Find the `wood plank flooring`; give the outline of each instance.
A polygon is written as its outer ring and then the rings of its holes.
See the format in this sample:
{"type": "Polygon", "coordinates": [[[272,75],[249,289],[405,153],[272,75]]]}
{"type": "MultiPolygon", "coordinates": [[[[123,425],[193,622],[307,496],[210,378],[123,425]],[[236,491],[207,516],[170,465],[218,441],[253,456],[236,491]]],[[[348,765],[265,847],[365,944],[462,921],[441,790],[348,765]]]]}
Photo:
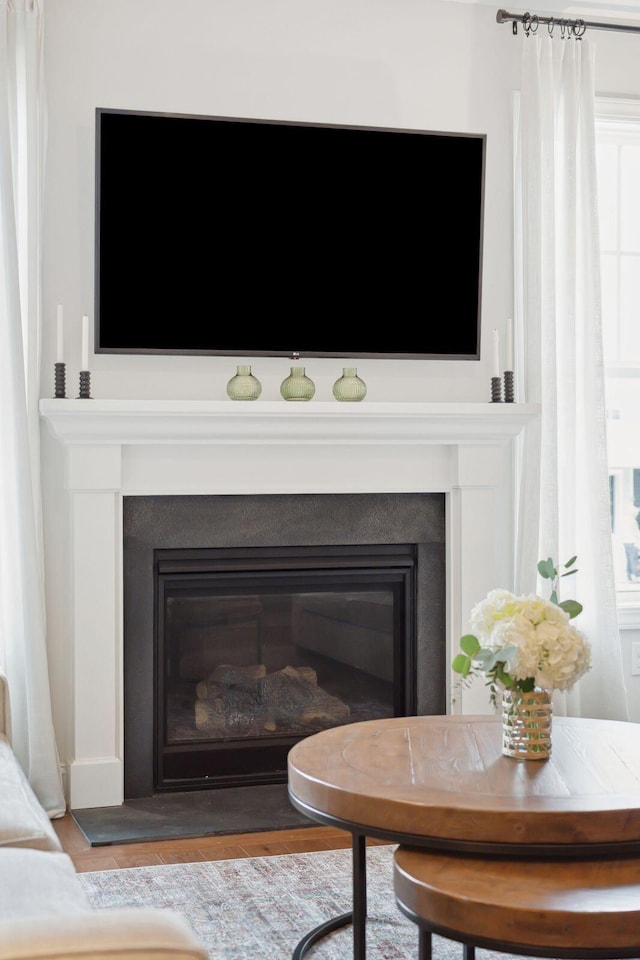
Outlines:
{"type": "Polygon", "coordinates": [[[328,827],[316,826],[284,830],[222,836],[157,841],[93,847],[88,843],[71,815],[67,813],[64,817],[51,821],[65,851],[71,857],[78,872],[108,870],[153,865],[264,856],[345,848],[351,847],[351,835],[347,832],[328,827]]]}

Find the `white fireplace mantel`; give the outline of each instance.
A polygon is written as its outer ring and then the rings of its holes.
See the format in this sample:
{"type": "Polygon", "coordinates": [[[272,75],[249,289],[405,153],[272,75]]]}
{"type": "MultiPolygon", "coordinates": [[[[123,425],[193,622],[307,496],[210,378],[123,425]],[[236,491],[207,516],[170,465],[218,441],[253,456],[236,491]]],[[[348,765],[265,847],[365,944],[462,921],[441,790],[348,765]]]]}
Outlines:
{"type": "Polygon", "coordinates": [[[499,443],[516,436],[537,412],[537,405],[477,403],[363,402],[359,403],[260,401],[215,401],[41,400],[40,411],[55,436],[66,444],[198,444],[221,443],[244,444],[297,443],[326,444],[499,443]]]}
{"type": "MultiPolygon", "coordinates": [[[[452,657],[473,605],[495,586],[512,587],[517,437],[540,414],[537,405],[464,403],[227,401],[183,401],[42,399],[39,409],[51,443],[60,448],[56,519],[64,544],[56,543],[52,580],[60,587],[48,601],[55,615],[50,617],[49,640],[58,672],[52,683],[53,706],[69,805],[74,809],[121,804],[123,800],[123,552],[122,509],[123,497],[152,495],[437,492],[445,495],[446,535],[446,600],[448,657],[452,657]]],[[[452,712],[489,712],[485,686],[448,697],[452,712]]]]}

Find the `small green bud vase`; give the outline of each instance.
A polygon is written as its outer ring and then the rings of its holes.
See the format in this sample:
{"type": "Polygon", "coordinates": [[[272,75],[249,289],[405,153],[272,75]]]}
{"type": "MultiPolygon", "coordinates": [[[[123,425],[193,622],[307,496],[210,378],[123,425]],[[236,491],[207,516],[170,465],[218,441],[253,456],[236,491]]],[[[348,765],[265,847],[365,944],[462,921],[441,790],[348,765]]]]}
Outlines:
{"type": "Polygon", "coordinates": [[[261,383],[251,372],[251,366],[247,365],[241,365],[237,367],[236,375],[231,378],[227,385],[227,394],[231,400],[256,400],[260,396],[262,389],[261,383]]]}
{"type": "Polygon", "coordinates": [[[315,393],[315,384],[305,373],[305,367],[291,367],[289,376],[284,379],[280,387],[280,392],[283,398],[288,401],[307,401],[311,400],[315,393]]]}
{"type": "Polygon", "coordinates": [[[367,392],[367,388],[365,383],[357,374],[357,368],[343,368],[343,375],[333,384],[333,395],[337,401],[355,402],[363,400],[367,392]]]}

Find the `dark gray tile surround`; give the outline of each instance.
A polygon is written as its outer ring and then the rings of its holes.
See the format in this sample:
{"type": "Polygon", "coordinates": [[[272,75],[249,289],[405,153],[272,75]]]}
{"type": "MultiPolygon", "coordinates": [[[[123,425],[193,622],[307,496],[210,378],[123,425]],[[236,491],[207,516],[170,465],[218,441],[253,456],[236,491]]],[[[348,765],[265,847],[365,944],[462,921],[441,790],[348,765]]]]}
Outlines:
{"type": "MultiPolygon", "coordinates": [[[[153,549],[412,543],[416,545],[418,557],[418,593],[416,604],[417,695],[418,713],[430,714],[446,712],[446,664],[445,497],[439,493],[391,493],[387,494],[302,494],[278,495],[126,496],[123,508],[124,535],[125,791],[126,808],[137,811],[139,801],[153,798],[153,549]]],[[[223,796],[220,788],[206,792],[223,796]]],[[[179,803],[166,797],[167,806],[179,803]]]]}

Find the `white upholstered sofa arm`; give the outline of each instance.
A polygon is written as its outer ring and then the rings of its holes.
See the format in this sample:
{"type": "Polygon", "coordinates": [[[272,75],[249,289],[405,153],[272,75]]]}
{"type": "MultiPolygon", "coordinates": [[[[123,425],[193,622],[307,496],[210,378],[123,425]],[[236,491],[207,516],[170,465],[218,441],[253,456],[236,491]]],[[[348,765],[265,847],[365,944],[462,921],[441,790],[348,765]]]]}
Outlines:
{"type": "Polygon", "coordinates": [[[0,939],[0,960],[127,960],[207,960],[208,955],[183,917],[168,910],[149,908],[105,909],[3,921],[0,939]]]}

